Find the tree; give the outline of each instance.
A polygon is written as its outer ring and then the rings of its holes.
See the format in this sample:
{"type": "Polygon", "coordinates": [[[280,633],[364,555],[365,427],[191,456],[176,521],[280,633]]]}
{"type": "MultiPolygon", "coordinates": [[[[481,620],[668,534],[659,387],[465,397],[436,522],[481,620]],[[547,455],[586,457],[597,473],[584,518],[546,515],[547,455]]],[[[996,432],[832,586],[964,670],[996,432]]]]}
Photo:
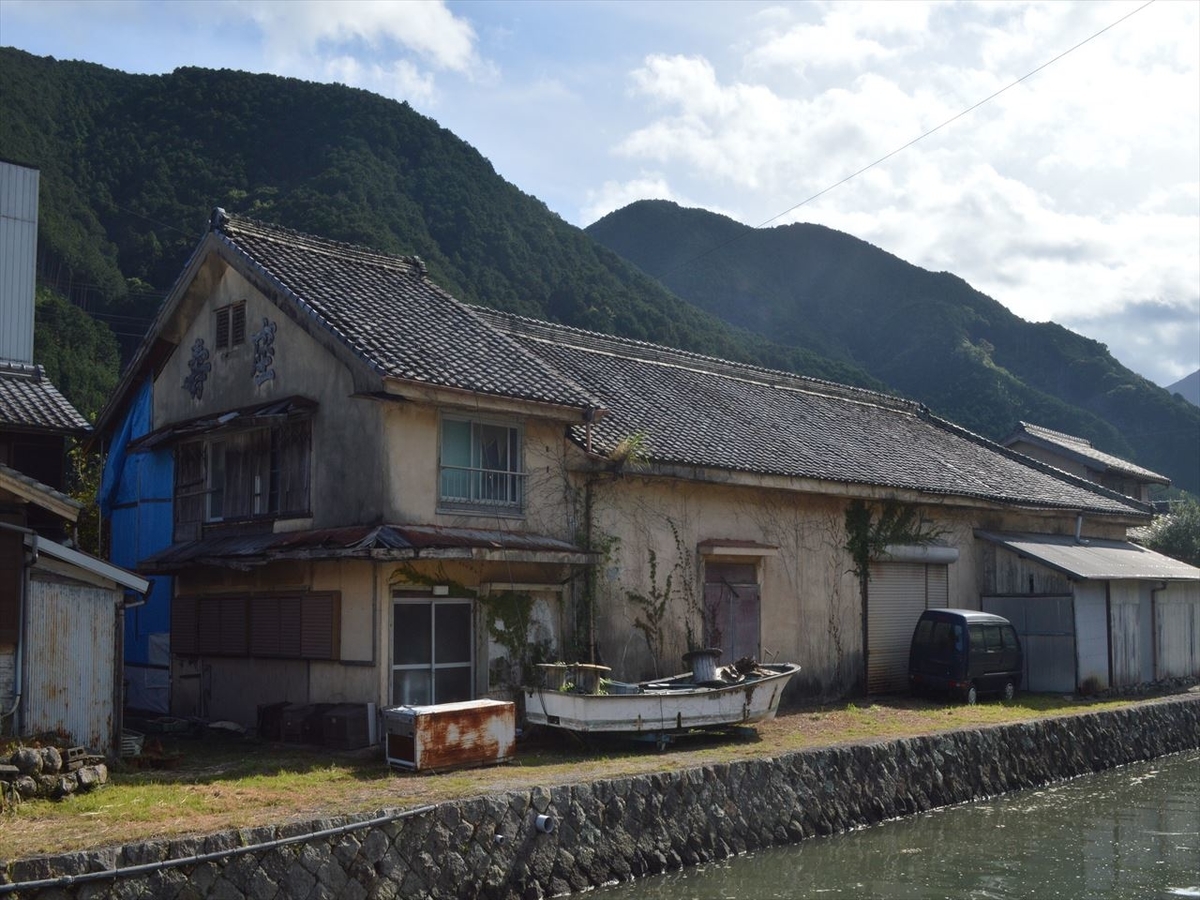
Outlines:
{"type": "Polygon", "coordinates": [[[1144,543],[1149,548],[1172,558],[1200,567],[1200,501],[1193,497],[1186,497],[1176,503],[1169,514],[1157,517],[1150,527],[1150,534],[1144,543]]]}
{"type": "Polygon", "coordinates": [[[40,288],[36,293],[34,348],[34,361],[43,366],[50,381],[80,413],[93,421],[116,386],[119,373],[119,358],[117,342],[108,326],[98,321],[51,290],[40,288]]]}

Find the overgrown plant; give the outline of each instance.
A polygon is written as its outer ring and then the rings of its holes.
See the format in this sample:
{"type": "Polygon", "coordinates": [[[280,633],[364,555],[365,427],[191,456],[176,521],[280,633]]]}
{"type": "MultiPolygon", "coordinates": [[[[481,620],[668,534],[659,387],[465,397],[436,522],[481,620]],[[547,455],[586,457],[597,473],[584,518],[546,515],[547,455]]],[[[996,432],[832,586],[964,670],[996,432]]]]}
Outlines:
{"type": "Polygon", "coordinates": [[[510,665],[509,686],[514,688],[534,683],[532,668],[539,663],[548,661],[551,649],[549,640],[532,640],[534,599],[526,594],[507,591],[479,598],[485,612],[489,634],[495,642],[505,648],[510,665]]]}
{"type": "Polygon", "coordinates": [[[660,677],[660,661],[663,656],[663,648],[665,641],[664,627],[673,586],[673,574],[668,574],[661,589],[658,585],[657,570],[657,554],[652,547],[649,552],[650,585],[647,595],[627,590],[626,595],[630,603],[640,610],[640,614],[635,617],[634,627],[644,635],[653,660],[655,677],[660,677]]]}
{"type": "Polygon", "coordinates": [[[845,513],[846,549],[852,560],[851,572],[859,579],[864,655],[864,663],[860,684],[865,690],[866,678],[866,649],[868,645],[868,610],[870,562],[881,555],[889,545],[900,544],[928,545],[945,532],[932,526],[917,507],[890,498],[875,510],[860,500],[854,500],[847,507],[845,513]]]}

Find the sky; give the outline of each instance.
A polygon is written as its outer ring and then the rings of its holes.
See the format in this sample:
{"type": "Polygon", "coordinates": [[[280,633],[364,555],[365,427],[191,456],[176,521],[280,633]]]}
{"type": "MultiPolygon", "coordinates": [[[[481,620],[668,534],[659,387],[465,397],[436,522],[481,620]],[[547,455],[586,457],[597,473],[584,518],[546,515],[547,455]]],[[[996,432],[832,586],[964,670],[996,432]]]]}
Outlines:
{"type": "Polygon", "coordinates": [[[502,176],[581,228],[637,199],[659,198],[724,214],[753,227],[810,221],[847,232],[921,267],[954,273],[1030,322],[1051,320],[1105,344],[1121,363],[1164,387],[1200,368],[1200,3],[1195,0],[873,2],[623,2],[283,0],[0,0],[0,44],[62,59],[81,59],[133,73],[164,73],[182,65],[238,69],[353,85],[408,103],[480,150],[502,176]]]}

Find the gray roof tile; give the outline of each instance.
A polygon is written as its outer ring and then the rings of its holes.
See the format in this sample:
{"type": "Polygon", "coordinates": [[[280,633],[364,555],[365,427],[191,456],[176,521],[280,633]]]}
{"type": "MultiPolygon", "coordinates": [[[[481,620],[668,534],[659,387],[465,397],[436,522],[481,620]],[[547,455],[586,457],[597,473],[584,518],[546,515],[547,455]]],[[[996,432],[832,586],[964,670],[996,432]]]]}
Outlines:
{"type": "Polygon", "coordinates": [[[17,363],[0,363],[0,427],[81,434],[90,431],[91,427],[87,421],[54,386],[46,377],[42,367],[17,363]]]}
{"type": "Polygon", "coordinates": [[[1100,471],[1111,471],[1148,482],[1170,485],[1170,479],[1162,475],[1123,459],[1096,449],[1087,439],[1029,423],[1021,422],[1016,430],[1003,442],[1008,445],[1023,439],[1050,448],[1100,471]]]}
{"type": "Polygon", "coordinates": [[[219,218],[218,234],[233,248],[382,375],[433,385],[566,406],[589,408],[599,406],[598,401],[501,332],[487,326],[468,308],[425,277],[423,264],[417,258],[391,256],[238,217],[219,218]]]}
{"type": "MultiPolygon", "coordinates": [[[[639,432],[645,436],[644,454],[655,462],[907,489],[938,495],[978,498],[996,502],[1124,514],[1146,514],[1143,506],[1083,480],[1064,475],[940,419],[916,403],[873,392],[484,310],[475,312],[601,398],[609,413],[593,426],[593,449],[608,454],[624,439],[639,432]]],[[[575,437],[582,443],[585,435],[577,426],[575,437]]]]}

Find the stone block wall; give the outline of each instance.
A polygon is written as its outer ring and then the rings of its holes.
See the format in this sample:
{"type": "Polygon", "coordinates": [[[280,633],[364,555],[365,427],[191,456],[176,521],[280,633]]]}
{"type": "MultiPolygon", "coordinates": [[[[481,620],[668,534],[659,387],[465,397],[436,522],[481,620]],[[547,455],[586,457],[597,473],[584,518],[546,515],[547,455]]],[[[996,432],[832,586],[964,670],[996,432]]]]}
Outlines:
{"type": "Polygon", "coordinates": [[[442,804],[418,810],[288,826],[235,831],[205,837],[155,841],[102,851],[11,862],[0,875],[0,896],[54,900],[165,898],[249,900],[397,898],[519,900],[558,895],[847,829],[1200,747],[1200,696],[1191,695],[1120,710],[891,741],[799,751],[774,758],[516,792],[442,804]],[[551,818],[553,830],[538,830],[538,816],[551,818]]]}

